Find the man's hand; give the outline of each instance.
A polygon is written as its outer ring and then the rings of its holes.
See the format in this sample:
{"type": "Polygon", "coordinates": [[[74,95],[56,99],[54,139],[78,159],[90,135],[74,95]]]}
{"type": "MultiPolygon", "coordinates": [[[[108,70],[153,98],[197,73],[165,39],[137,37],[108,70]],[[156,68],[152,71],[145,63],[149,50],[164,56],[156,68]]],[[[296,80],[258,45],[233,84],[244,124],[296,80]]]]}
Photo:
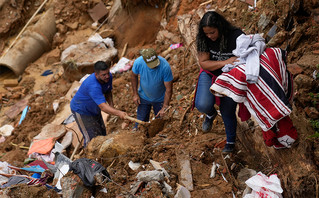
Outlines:
{"type": "Polygon", "coordinates": [[[165,109],[163,108],[162,108],[155,117],[157,118],[161,118],[164,117],[165,113],[165,109]]]}
{"type": "Polygon", "coordinates": [[[133,96],[133,100],[136,105],[138,106],[140,103],[140,98],[138,94],[137,94],[133,96]]]}
{"type": "Polygon", "coordinates": [[[164,117],[164,116],[166,112],[169,108],[170,107],[163,107],[158,113],[155,117],[157,118],[161,118],[164,117]]]}
{"type": "Polygon", "coordinates": [[[119,111],[118,115],[121,119],[125,119],[125,118],[127,115],[127,113],[122,111],[119,111]]]}

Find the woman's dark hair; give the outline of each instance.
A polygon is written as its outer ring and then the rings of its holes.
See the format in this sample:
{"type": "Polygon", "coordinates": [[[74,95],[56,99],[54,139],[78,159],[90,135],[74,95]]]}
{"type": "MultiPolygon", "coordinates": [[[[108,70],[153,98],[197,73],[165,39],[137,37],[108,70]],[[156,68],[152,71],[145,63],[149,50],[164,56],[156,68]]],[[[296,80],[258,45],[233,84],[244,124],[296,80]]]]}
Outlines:
{"type": "Polygon", "coordinates": [[[109,69],[110,67],[110,63],[108,62],[101,61],[97,61],[94,65],[94,71],[97,72],[103,71],[109,69]]]}
{"type": "Polygon", "coordinates": [[[197,51],[202,52],[207,52],[209,51],[209,47],[208,47],[213,41],[207,37],[203,30],[203,27],[210,27],[217,28],[218,30],[219,36],[218,41],[219,39],[219,47],[221,52],[227,48],[227,39],[224,39],[228,34],[231,30],[236,29],[236,27],[232,26],[223,16],[214,11],[209,11],[204,14],[204,15],[200,21],[199,25],[198,26],[198,31],[196,39],[197,47],[197,51]]]}

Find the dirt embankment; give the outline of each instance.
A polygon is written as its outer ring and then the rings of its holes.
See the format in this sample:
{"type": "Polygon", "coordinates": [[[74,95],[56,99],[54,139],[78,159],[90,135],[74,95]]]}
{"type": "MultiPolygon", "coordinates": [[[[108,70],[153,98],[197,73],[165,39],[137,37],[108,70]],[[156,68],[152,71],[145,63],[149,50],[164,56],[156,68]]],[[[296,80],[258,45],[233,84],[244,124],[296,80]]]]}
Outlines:
{"type": "MultiPolygon", "coordinates": [[[[177,26],[177,15],[194,14],[193,10],[202,7],[209,9],[216,9],[235,25],[243,29],[247,34],[259,32],[267,35],[272,27],[276,26],[277,38],[271,41],[273,46],[286,49],[289,44],[288,64],[298,64],[291,70],[296,80],[296,97],[294,103],[293,120],[300,134],[300,145],[307,145],[302,149],[298,150],[315,164],[314,178],[318,178],[318,140],[314,138],[307,138],[319,129],[311,126],[309,122],[318,123],[318,79],[313,78],[314,71],[318,71],[318,56],[313,52],[319,49],[318,24],[314,10],[319,8],[316,0],[310,1],[257,1],[257,9],[249,9],[246,3],[236,0],[222,1],[218,0],[202,5],[205,1],[197,0],[167,1],[122,1],[123,8],[115,15],[114,20],[104,24],[98,32],[102,32],[111,29],[113,38],[120,55],[127,43],[125,58],[134,59],[138,57],[140,48],[153,47],[160,53],[167,49],[171,43],[184,42],[177,26]]],[[[194,90],[198,73],[198,66],[188,47],[188,45],[170,52],[167,58],[172,68],[174,76],[174,90],[170,109],[161,125],[162,130],[152,138],[147,138],[145,132],[147,128],[133,135],[129,132],[133,124],[127,121],[112,119],[107,124],[108,133],[128,133],[127,137],[135,138],[136,144],[122,155],[116,156],[98,156],[94,147],[101,144],[102,139],[96,139],[91,149],[86,149],[80,157],[88,157],[98,161],[108,169],[115,183],[105,184],[109,191],[106,196],[111,197],[126,193],[123,189],[130,189],[130,185],[134,183],[136,174],[143,168],[133,171],[127,165],[129,161],[138,162],[149,168],[150,158],[161,163],[171,176],[169,183],[175,190],[180,177],[179,156],[187,153],[190,159],[194,186],[191,197],[231,197],[234,190],[241,196],[244,189],[232,187],[231,183],[226,183],[219,173],[214,179],[209,177],[211,166],[214,161],[222,166],[221,170],[230,182],[231,178],[226,169],[223,158],[215,149],[225,138],[223,122],[219,115],[216,120],[212,132],[205,134],[201,132],[202,115],[196,110],[190,110],[194,90]]],[[[23,166],[27,151],[11,144],[12,143],[22,146],[29,146],[32,138],[40,132],[42,127],[55,118],[55,114],[52,108],[53,101],[65,95],[72,84],[62,76],[56,80],[38,76],[46,69],[59,70],[59,66],[52,64],[58,62],[60,53],[69,46],[86,40],[96,29],[87,11],[96,5],[97,1],[84,1],[76,0],[64,2],[53,0],[43,10],[54,4],[58,32],[55,36],[52,46],[58,56],[47,55],[53,51],[43,55],[40,59],[29,65],[20,82],[21,89],[9,89],[2,95],[1,108],[1,125],[12,123],[16,126],[20,117],[10,120],[3,113],[23,97],[30,95],[29,103],[31,108],[22,124],[15,128],[13,135],[0,144],[1,161],[6,161],[16,166],[23,166]],[[11,96],[24,88],[24,93],[17,98],[11,96]]],[[[1,29],[0,50],[5,49],[6,39],[17,33],[33,12],[40,4],[33,1],[16,1],[16,8],[7,1],[0,11],[1,16],[8,16],[0,22],[8,25],[1,29]],[[18,14],[16,18],[10,18],[13,12],[18,14]]],[[[260,155],[252,157],[245,148],[250,146],[239,142],[235,153],[226,162],[231,169],[231,173],[234,179],[245,166],[269,174],[278,172],[278,162],[260,155]]],[[[116,107],[129,113],[129,115],[136,116],[136,107],[132,101],[130,83],[130,74],[127,72],[114,75],[114,85],[113,94],[116,107]]],[[[278,177],[283,178],[283,187],[297,186],[303,188],[294,190],[293,194],[285,189],[284,195],[288,197],[316,197],[316,179],[305,178],[297,184],[281,172],[278,177]]],[[[150,197],[157,195],[154,187],[144,195],[150,197]]],[[[296,176],[304,174],[304,166],[295,171],[296,176]]],[[[104,3],[111,8],[117,0],[104,3]]],[[[128,145],[127,138],[118,142],[128,145]]],[[[69,155],[75,148],[71,147],[66,151],[69,155]]],[[[294,164],[287,160],[280,164],[294,164]]],[[[34,191],[30,188],[23,188],[23,191],[34,191]]],[[[12,194],[16,193],[18,189],[12,189],[12,194]]],[[[106,195],[99,193],[97,197],[106,195]]],[[[284,160],[284,150],[281,154],[284,160]]]]}

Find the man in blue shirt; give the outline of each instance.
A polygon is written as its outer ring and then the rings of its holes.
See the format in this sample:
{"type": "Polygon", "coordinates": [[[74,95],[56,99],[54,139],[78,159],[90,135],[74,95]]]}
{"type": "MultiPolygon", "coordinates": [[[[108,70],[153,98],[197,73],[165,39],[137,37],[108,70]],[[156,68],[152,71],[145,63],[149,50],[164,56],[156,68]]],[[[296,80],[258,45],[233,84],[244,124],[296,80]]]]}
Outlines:
{"type": "Polygon", "coordinates": [[[123,119],[128,115],[124,112],[114,108],[113,104],[112,89],[112,76],[110,72],[110,64],[102,61],[97,61],[94,66],[94,73],[85,79],[78,90],[75,95],[72,99],[70,104],[71,110],[74,115],[76,121],[80,130],[83,135],[84,139],[84,146],[86,146],[91,139],[99,135],[106,136],[106,130],[105,125],[102,118],[101,111],[110,114],[118,116],[123,119]]]}
{"type": "MultiPolygon", "coordinates": [[[[172,83],[173,77],[171,69],[169,64],[164,58],[157,55],[154,49],[150,48],[148,49],[144,49],[140,51],[142,56],[138,57],[134,62],[131,75],[131,80],[133,92],[133,100],[138,107],[137,112],[137,119],[148,122],[152,106],[154,111],[155,117],[163,117],[166,109],[168,108],[171,99],[172,93],[172,83]],[[138,89],[138,76],[140,76],[140,85],[138,89]]],[[[134,128],[137,128],[137,122],[136,124],[134,128]]]]}

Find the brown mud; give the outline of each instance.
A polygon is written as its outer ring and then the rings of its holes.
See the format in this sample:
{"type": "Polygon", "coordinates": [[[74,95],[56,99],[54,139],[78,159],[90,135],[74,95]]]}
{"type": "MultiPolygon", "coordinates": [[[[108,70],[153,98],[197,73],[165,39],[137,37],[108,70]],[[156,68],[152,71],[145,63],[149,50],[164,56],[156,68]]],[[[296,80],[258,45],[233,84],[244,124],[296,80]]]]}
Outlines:
{"type": "MultiPolygon", "coordinates": [[[[98,193],[96,197],[120,197],[127,194],[131,184],[136,182],[135,176],[139,171],[146,170],[141,167],[135,172],[128,167],[128,161],[138,162],[150,169],[149,160],[151,159],[162,163],[163,168],[171,175],[169,185],[176,189],[180,176],[180,169],[177,158],[181,152],[188,153],[191,162],[194,190],[190,193],[195,197],[232,197],[232,191],[238,192],[239,198],[244,189],[234,189],[230,182],[225,182],[219,173],[214,179],[209,177],[212,164],[214,161],[223,166],[222,171],[229,181],[231,179],[224,165],[224,161],[217,148],[222,147],[225,135],[222,118],[217,116],[211,133],[203,133],[200,128],[204,117],[195,109],[191,111],[192,99],[199,70],[195,59],[188,50],[187,46],[171,51],[167,58],[172,68],[174,77],[173,94],[170,108],[163,120],[153,120],[160,123],[153,128],[141,127],[140,131],[132,133],[133,123],[126,120],[112,119],[106,124],[109,136],[95,138],[85,150],[75,158],[86,157],[96,160],[106,167],[115,183],[110,182],[106,184],[108,194],[98,193]],[[106,154],[98,150],[106,139],[118,136],[116,149],[106,154]],[[122,148],[121,145],[130,145],[130,149],[122,148]]],[[[61,65],[49,61],[50,51],[28,66],[19,83],[20,89],[9,88],[1,93],[1,104],[0,125],[11,124],[16,127],[12,135],[0,144],[0,161],[6,161],[12,165],[22,167],[28,151],[18,146],[29,146],[33,137],[37,135],[46,124],[52,122],[55,116],[52,106],[53,101],[65,96],[72,83],[65,75],[58,78],[39,76],[44,71],[49,68],[57,74],[61,70],[61,65]],[[30,96],[29,101],[30,110],[22,124],[18,126],[20,115],[11,120],[5,115],[6,111],[25,96],[30,96]],[[15,97],[17,92],[22,93],[15,97]]],[[[238,0],[221,1],[215,0],[204,6],[215,9],[247,34],[259,32],[267,33],[273,24],[268,24],[263,30],[257,26],[262,14],[277,22],[280,31],[285,32],[285,38],[277,42],[275,46],[285,49],[289,43],[288,64],[298,63],[306,76],[312,77],[314,70],[318,70],[318,63],[310,60],[319,60],[318,56],[312,52],[316,50],[315,44],[319,42],[318,23],[314,19],[313,9],[318,9],[318,1],[290,1],[295,7],[295,13],[289,12],[289,0],[277,1],[259,0],[255,10],[249,9],[246,3],[238,0]],[[287,28],[287,19],[291,19],[293,28],[287,28]]],[[[171,43],[184,42],[177,27],[177,15],[191,14],[205,1],[197,0],[183,0],[177,5],[168,1],[144,1],[140,0],[130,1],[122,0],[123,8],[112,23],[106,23],[100,30],[112,29],[115,46],[121,54],[125,45],[129,46],[124,56],[130,59],[138,58],[140,48],[152,47],[160,53],[167,49],[171,43]],[[161,38],[157,33],[164,28],[160,25],[164,18],[167,23],[165,28],[175,36],[165,34],[161,38]]],[[[56,49],[58,55],[70,45],[85,41],[96,29],[91,26],[93,22],[87,12],[98,1],[65,1],[51,0],[44,10],[54,5],[58,32],[52,45],[52,51],[56,49]]],[[[307,146],[298,148],[301,154],[309,155],[316,167],[313,180],[302,180],[299,191],[305,193],[296,197],[317,197],[318,187],[319,146],[317,138],[307,138],[315,132],[309,123],[318,120],[319,116],[310,118],[305,112],[306,108],[314,107],[318,113],[318,105],[314,104],[314,98],[307,93],[318,93],[318,78],[312,88],[306,84],[297,86],[292,118],[300,136],[299,145],[307,141],[307,146]]],[[[25,1],[10,1],[18,3],[15,8],[6,0],[0,11],[2,18],[0,24],[0,51],[4,50],[43,1],[23,0],[25,1]],[[8,17],[15,13],[16,17],[8,17]]],[[[266,160],[262,155],[250,156],[247,151],[249,146],[238,141],[235,154],[225,161],[229,165],[236,164],[231,171],[234,178],[244,166],[268,174],[276,173],[275,161],[266,160]]],[[[136,107],[132,100],[132,95],[129,72],[114,75],[113,92],[115,107],[125,111],[132,117],[136,117],[136,107]]],[[[44,187],[31,187],[23,185],[6,190],[9,197],[58,197],[58,195],[44,187]]],[[[150,190],[144,197],[162,197],[154,185],[154,191],[150,190]]],[[[303,176],[308,167],[301,167],[295,173],[303,176]]],[[[293,159],[286,159],[283,152],[282,160],[288,164],[293,164],[293,159]]],[[[283,185],[291,182],[283,175],[279,175],[283,181],[283,185]]],[[[69,157],[74,148],[70,147],[66,152],[69,157]]],[[[284,196],[292,197],[284,188],[284,196]]]]}

